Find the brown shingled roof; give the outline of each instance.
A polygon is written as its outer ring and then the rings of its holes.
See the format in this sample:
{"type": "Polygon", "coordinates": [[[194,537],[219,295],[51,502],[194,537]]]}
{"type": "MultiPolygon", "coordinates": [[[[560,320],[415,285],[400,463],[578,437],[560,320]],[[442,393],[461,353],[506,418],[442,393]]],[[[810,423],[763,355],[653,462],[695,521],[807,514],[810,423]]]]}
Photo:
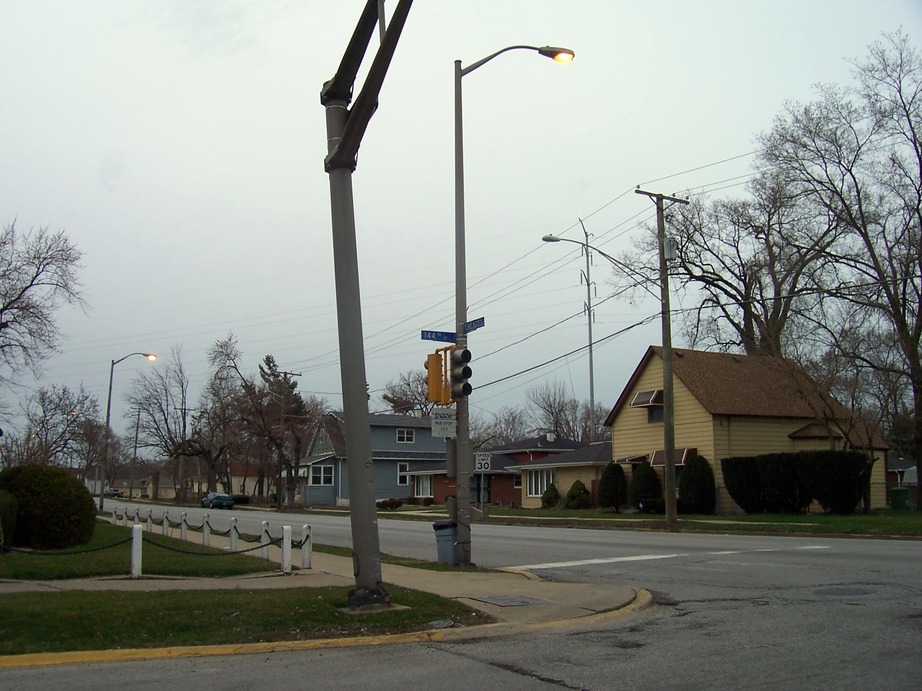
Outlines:
{"type": "MultiPolygon", "coordinates": [[[[673,349],[673,370],[675,375],[712,415],[727,415],[806,418],[849,417],[849,412],[830,396],[821,390],[812,379],[795,364],[777,357],[673,349]]],[[[652,350],[661,358],[662,348],[653,346],[652,350]]]]}

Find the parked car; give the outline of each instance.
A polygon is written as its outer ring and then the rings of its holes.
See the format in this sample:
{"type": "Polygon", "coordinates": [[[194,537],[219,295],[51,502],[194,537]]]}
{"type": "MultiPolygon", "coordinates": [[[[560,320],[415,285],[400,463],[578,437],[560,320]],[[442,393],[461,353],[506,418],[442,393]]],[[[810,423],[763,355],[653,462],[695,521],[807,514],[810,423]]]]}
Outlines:
{"type": "Polygon", "coordinates": [[[202,508],[232,509],[234,506],[234,502],[231,496],[225,493],[215,492],[210,492],[203,497],[201,501],[202,508]]]}
{"type": "Polygon", "coordinates": [[[104,495],[107,497],[113,497],[113,498],[121,496],[121,491],[117,489],[109,489],[105,490],[104,495]]]}

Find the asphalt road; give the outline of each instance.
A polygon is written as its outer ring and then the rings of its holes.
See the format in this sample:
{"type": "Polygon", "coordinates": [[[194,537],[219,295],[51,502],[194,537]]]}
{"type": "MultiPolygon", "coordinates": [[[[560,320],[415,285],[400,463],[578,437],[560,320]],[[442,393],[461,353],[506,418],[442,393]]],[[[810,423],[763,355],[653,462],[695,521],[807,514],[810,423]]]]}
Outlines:
{"type": "MultiPolygon", "coordinates": [[[[587,582],[611,581],[642,586],[656,594],[657,606],[630,619],[578,633],[548,632],[526,638],[469,643],[386,646],[256,656],[26,669],[0,674],[0,688],[134,689],[175,688],[324,688],[556,689],[922,689],[922,671],[917,652],[922,640],[922,541],[685,534],[541,527],[474,525],[473,558],[481,566],[526,568],[547,579],[587,582]]],[[[434,559],[434,533],[427,523],[383,519],[379,521],[380,544],[384,552],[434,559]]],[[[348,517],[310,516],[315,543],[351,544],[348,517]]],[[[255,532],[264,516],[243,511],[211,513],[212,524],[237,516],[242,532],[255,532]]],[[[304,516],[283,517],[270,512],[268,520],[277,526],[280,519],[299,530],[304,516]]]]}

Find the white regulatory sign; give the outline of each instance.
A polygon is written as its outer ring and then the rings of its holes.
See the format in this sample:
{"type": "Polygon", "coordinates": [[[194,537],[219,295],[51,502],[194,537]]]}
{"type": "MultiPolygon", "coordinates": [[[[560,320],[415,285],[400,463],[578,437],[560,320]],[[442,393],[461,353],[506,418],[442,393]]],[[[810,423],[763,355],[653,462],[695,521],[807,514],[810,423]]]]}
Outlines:
{"type": "Polygon", "coordinates": [[[475,472],[489,472],[491,469],[491,454],[488,452],[478,452],[474,454],[475,472]]]}
{"type": "Polygon", "coordinates": [[[452,438],[456,436],[456,414],[454,409],[433,409],[430,414],[431,424],[431,432],[433,437],[452,438]]]}

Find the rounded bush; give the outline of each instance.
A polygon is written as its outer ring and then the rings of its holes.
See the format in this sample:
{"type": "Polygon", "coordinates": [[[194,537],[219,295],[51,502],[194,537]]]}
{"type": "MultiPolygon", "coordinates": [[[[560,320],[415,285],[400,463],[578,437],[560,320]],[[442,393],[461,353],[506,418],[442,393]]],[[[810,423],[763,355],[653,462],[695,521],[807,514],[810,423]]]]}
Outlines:
{"type": "Polygon", "coordinates": [[[541,500],[541,505],[543,509],[551,509],[559,507],[561,499],[559,491],[555,484],[551,483],[546,489],[542,495],[541,500]]]}
{"type": "Polygon", "coordinates": [[[716,493],[714,473],[707,459],[699,455],[695,455],[687,461],[679,479],[678,487],[681,505],[684,511],[690,513],[710,514],[714,513],[716,498],[716,493]]]}
{"type": "Polygon", "coordinates": [[[0,490],[0,549],[9,547],[12,543],[12,537],[15,531],[18,502],[14,495],[4,490],[0,490]]]}
{"type": "Polygon", "coordinates": [[[626,502],[627,494],[627,480],[623,467],[619,464],[610,461],[603,470],[599,483],[599,494],[598,501],[600,507],[610,508],[619,513],[622,505],[626,502]]]}
{"type": "Polygon", "coordinates": [[[643,461],[633,466],[630,483],[630,494],[633,505],[639,508],[640,503],[648,504],[649,500],[656,502],[663,502],[663,492],[662,483],[657,474],[648,461],[643,461]]]}
{"type": "Polygon", "coordinates": [[[49,466],[27,465],[9,468],[0,473],[0,489],[8,491],[16,498],[18,505],[15,530],[12,541],[13,545],[38,549],[60,549],[85,544],[91,539],[95,523],[96,509],[92,496],[76,478],[64,469],[49,466]]]}
{"type": "Polygon", "coordinates": [[[576,480],[567,493],[565,505],[566,509],[587,509],[591,507],[591,496],[589,491],[586,487],[580,480],[576,480]]]}

